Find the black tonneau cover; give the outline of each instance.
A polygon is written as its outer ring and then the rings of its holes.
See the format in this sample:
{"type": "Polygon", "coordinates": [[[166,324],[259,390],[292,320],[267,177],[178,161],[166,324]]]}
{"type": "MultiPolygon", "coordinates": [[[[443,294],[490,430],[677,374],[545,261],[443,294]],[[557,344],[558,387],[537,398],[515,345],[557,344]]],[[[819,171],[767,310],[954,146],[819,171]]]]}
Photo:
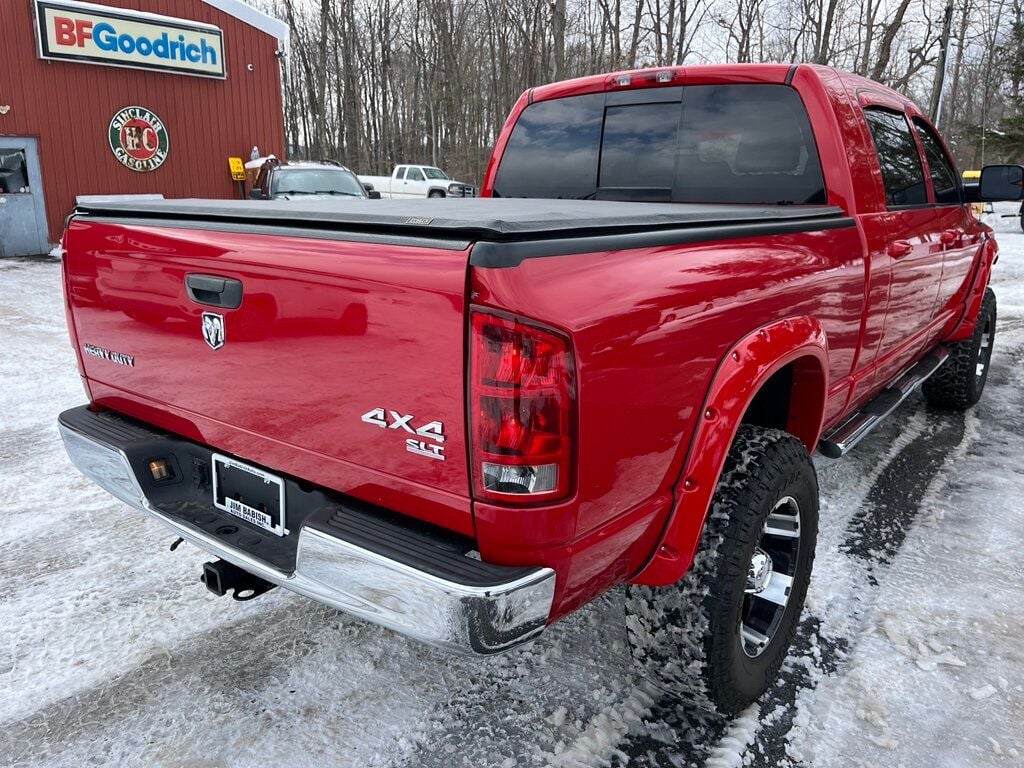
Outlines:
{"type": "Polygon", "coordinates": [[[171,227],[177,222],[205,222],[238,225],[294,227],[427,238],[513,242],[701,228],[806,223],[809,230],[820,224],[825,228],[846,215],[839,207],[643,203],[536,199],[490,198],[447,199],[379,200],[242,201],[189,199],[177,200],[122,200],[79,203],[75,212],[99,217],[141,219],[171,227]]]}

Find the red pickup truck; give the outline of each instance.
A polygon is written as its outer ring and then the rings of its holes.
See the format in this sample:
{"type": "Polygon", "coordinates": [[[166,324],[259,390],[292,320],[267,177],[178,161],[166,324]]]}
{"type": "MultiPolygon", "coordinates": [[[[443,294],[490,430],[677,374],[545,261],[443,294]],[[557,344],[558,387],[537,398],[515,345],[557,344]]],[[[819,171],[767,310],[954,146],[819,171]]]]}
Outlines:
{"type": "Polygon", "coordinates": [[[818,489],[812,453],[841,456],[922,383],[928,402],[957,410],[972,406],[985,385],[997,314],[988,279],[998,251],[990,230],[968,213],[970,199],[1021,199],[1024,167],[989,166],[976,187],[965,188],[942,140],[913,103],[881,85],[824,67],[762,65],[671,68],[592,77],[531,89],[515,105],[493,153],[480,199],[324,205],[197,201],[91,203],[77,208],[64,235],[68,325],[90,404],[62,413],[59,426],[72,461],[95,482],[216,557],[203,570],[208,589],[246,600],[277,584],[415,638],[459,651],[488,654],[510,649],[614,586],[627,583],[627,629],[637,663],[667,690],[724,713],[739,710],[771,684],[792,642],[810,576],[818,522],[818,489]]]}

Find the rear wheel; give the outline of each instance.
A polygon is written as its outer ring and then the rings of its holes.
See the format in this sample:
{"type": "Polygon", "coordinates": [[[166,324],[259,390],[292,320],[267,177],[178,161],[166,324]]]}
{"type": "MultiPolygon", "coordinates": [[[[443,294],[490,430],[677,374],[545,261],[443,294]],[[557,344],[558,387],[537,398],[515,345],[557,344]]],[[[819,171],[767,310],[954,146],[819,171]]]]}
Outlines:
{"type": "Polygon", "coordinates": [[[627,630],[633,656],[641,671],[669,695],[724,714],[736,713],[756,699],[774,682],[795,636],[812,568],[817,531],[818,493],[816,474],[808,452],[798,439],[782,431],[743,425],[730,451],[691,571],[676,585],[658,588],[631,585],[627,592],[627,630]]]}
{"type": "Polygon", "coordinates": [[[924,384],[922,389],[928,402],[935,406],[956,410],[964,410],[976,404],[981,397],[988,375],[996,327],[997,313],[996,297],[991,288],[986,288],[974,333],[971,338],[947,345],[951,356],[924,384]]]}

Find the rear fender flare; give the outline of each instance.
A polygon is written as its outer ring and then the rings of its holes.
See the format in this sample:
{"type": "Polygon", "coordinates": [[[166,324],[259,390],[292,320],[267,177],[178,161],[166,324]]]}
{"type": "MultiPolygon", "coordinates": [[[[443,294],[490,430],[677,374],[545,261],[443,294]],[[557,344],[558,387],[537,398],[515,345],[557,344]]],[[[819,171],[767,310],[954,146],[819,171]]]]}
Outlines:
{"type": "Polygon", "coordinates": [[[790,409],[787,430],[799,438],[813,453],[821,431],[827,388],[828,356],[826,335],[819,322],[812,317],[800,316],[775,322],[752,332],[733,347],[720,362],[710,386],[684,460],[683,469],[674,491],[674,503],[661,540],[647,564],[630,580],[634,583],[655,586],[674,584],[689,570],[695,556],[715,489],[729,450],[754,396],[772,375],[791,363],[796,363],[791,402],[800,406],[790,409]]]}

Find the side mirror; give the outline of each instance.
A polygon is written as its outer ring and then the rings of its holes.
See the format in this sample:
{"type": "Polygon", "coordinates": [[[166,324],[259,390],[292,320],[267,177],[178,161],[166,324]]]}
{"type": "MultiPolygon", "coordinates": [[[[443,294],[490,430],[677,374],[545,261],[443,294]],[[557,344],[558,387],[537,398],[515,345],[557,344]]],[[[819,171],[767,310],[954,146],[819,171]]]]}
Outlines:
{"type": "Polygon", "coordinates": [[[367,194],[368,194],[369,199],[376,200],[381,200],[381,193],[373,189],[369,189],[367,194]]]}
{"type": "Polygon", "coordinates": [[[260,200],[264,199],[264,196],[260,188],[257,187],[250,190],[249,196],[251,199],[255,199],[260,200]]]}
{"type": "Polygon", "coordinates": [[[979,185],[979,195],[982,201],[1018,201],[1024,199],[1024,166],[1014,165],[989,165],[982,169],[979,185]]]}

